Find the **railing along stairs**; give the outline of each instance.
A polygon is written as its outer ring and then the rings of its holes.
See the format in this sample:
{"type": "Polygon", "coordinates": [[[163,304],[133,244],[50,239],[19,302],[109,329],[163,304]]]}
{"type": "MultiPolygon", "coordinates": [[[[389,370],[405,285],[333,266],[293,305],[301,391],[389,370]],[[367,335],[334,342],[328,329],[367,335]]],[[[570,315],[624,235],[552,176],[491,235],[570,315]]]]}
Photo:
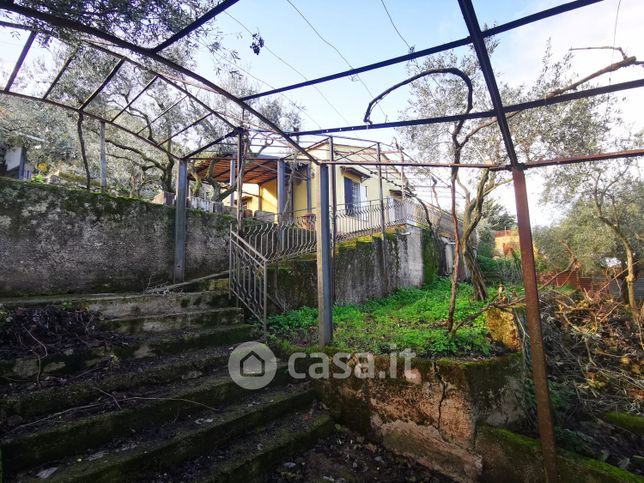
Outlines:
{"type": "MultiPolygon", "coordinates": [[[[263,324],[265,330],[269,298],[267,279],[268,266],[273,263],[316,251],[316,216],[305,210],[264,218],[245,219],[238,234],[231,226],[230,235],[230,272],[229,285],[231,294],[235,295],[263,324]]],[[[430,225],[440,226],[449,221],[449,215],[432,206],[423,206],[411,200],[402,201],[389,198],[383,201],[384,217],[381,217],[381,206],[379,200],[351,204],[339,205],[332,216],[331,224],[336,243],[379,232],[383,229],[382,223],[384,219],[384,228],[400,225],[425,226],[430,225]]]]}

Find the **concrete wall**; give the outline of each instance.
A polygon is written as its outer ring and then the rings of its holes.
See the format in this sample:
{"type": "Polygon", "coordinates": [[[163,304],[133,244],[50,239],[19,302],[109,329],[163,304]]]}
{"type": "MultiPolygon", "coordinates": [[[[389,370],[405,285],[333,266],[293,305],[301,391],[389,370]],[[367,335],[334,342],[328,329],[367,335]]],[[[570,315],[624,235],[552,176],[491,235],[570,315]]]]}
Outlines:
{"type": "MultiPolygon", "coordinates": [[[[50,185],[21,182],[0,178],[0,296],[86,292],[138,291],[170,280],[174,257],[174,208],[128,199],[81,191],[74,191],[50,185]]],[[[186,274],[187,278],[227,270],[228,265],[227,236],[230,217],[189,210],[188,215],[186,274]]]]}
{"type": "MultiPolygon", "coordinates": [[[[413,227],[406,227],[408,235],[397,233],[387,233],[387,261],[383,278],[382,257],[382,238],[368,236],[339,244],[335,264],[336,303],[343,305],[359,303],[383,297],[399,288],[407,286],[419,286],[433,281],[439,275],[444,273],[444,262],[441,258],[443,249],[430,232],[413,227]]],[[[269,275],[269,293],[275,294],[276,300],[281,307],[288,310],[304,306],[317,306],[317,265],[315,253],[292,260],[284,261],[271,268],[269,275]]]]}
{"type": "MultiPolygon", "coordinates": [[[[316,381],[316,386],[321,398],[336,419],[395,452],[406,456],[459,482],[478,481],[482,474],[484,459],[475,447],[478,424],[484,423],[495,426],[502,426],[521,420],[524,416],[521,404],[523,381],[523,362],[520,352],[506,356],[476,361],[413,359],[409,370],[404,370],[404,361],[400,357],[395,366],[396,378],[392,378],[392,363],[389,355],[375,356],[373,360],[374,378],[351,377],[344,379],[327,378],[316,381]]],[[[355,357],[349,364],[355,364],[355,357]]]]}

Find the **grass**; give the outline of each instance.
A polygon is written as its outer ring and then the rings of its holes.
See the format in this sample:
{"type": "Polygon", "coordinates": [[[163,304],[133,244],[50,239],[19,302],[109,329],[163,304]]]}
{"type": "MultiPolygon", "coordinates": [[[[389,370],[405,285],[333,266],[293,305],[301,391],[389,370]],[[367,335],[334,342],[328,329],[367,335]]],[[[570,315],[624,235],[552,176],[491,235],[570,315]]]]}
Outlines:
{"type": "MultiPolygon", "coordinates": [[[[388,297],[359,305],[335,306],[333,310],[334,332],[334,345],[338,350],[355,351],[367,351],[378,354],[409,348],[419,355],[428,356],[490,354],[490,343],[485,315],[480,315],[471,323],[461,328],[452,338],[445,328],[449,308],[450,284],[449,279],[441,279],[430,285],[420,288],[411,287],[398,290],[388,297]]],[[[313,346],[317,341],[318,309],[304,307],[284,314],[272,316],[268,321],[270,334],[274,339],[296,345],[313,346]]],[[[460,284],[456,303],[455,320],[460,320],[478,311],[486,303],[473,301],[471,285],[460,284]]]]}

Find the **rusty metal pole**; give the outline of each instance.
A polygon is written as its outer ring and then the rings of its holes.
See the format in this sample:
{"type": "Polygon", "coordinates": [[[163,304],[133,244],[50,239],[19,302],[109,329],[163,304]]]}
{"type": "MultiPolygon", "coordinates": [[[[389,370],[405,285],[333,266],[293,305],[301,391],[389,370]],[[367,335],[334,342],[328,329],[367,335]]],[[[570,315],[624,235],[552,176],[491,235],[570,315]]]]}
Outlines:
{"type": "Polygon", "coordinates": [[[186,159],[181,159],[177,166],[175,205],[175,233],[174,260],[173,279],[174,283],[184,282],[185,272],[186,244],[187,202],[188,187],[187,170],[187,163],[186,159]]]}
{"type": "Polygon", "coordinates": [[[287,190],[286,183],[286,175],[285,171],[286,165],[285,161],[282,159],[277,160],[277,195],[278,201],[277,205],[278,209],[278,219],[280,222],[284,220],[285,216],[286,200],[286,194],[287,190]]]}
{"type": "MultiPolygon", "coordinates": [[[[331,245],[331,299],[334,304],[336,298],[336,267],[337,245],[337,188],[336,173],[337,167],[334,165],[329,165],[330,172],[331,194],[331,228],[332,232],[331,245]]],[[[334,149],[334,141],[332,135],[329,138],[329,160],[333,162],[335,158],[334,149]]]]}
{"type": "MultiPolygon", "coordinates": [[[[382,255],[381,275],[385,284],[385,295],[389,294],[389,281],[387,271],[387,251],[386,228],[384,198],[382,172],[382,168],[380,164],[377,167],[378,180],[379,184],[379,197],[380,219],[382,241],[381,246],[382,252],[381,257],[382,255]]],[[[377,158],[378,162],[381,162],[381,147],[380,143],[377,143],[377,158]]]]}
{"type": "Polygon", "coordinates": [[[333,304],[331,296],[331,251],[330,242],[331,234],[329,224],[329,167],[325,164],[315,165],[315,174],[317,181],[316,212],[317,269],[319,325],[319,342],[322,346],[330,344],[333,334],[332,312],[333,304]]]}
{"type": "Polygon", "coordinates": [[[237,156],[236,165],[237,173],[236,177],[237,189],[237,197],[236,195],[237,205],[236,215],[237,223],[237,233],[241,233],[242,213],[242,200],[243,178],[243,130],[241,127],[238,132],[237,143],[237,156]]]}
{"type": "Polygon", "coordinates": [[[106,156],[105,133],[105,122],[101,120],[100,125],[100,158],[101,188],[101,192],[105,193],[107,190],[107,163],[106,156]]]}
{"type": "MultiPolygon", "coordinates": [[[[236,162],[233,158],[230,161],[230,166],[229,181],[230,187],[234,186],[236,183],[236,162]]],[[[234,207],[235,197],[235,191],[233,191],[230,195],[229,203],[230,207],[234,207]]],[[[215,161],[210,161],[213,162],[215,161]]]]}
{"type": "Polygon", "coordinates": [[[521,256],[525,294],[527,321],[532,361],[532,372],[534,384],[538,423],[546,480],[550,483],[557,482],[555,437],[552,412],[548,386],[547,371],[543,342],[533,245],[525,177],[523,166],[517,165],[512,167],[512,172],[515,196],[521,256]]]}

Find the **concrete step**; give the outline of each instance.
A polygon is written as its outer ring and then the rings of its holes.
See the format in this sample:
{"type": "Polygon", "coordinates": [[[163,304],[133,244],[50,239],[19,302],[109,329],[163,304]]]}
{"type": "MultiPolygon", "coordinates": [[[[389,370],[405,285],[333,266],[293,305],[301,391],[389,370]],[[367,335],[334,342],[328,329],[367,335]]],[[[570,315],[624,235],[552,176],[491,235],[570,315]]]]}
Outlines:
{"type": "Polygon", "coordinates": [[[5,386],[6,393],[0,396],[0,426],[10,418],[17,420],[17,424],[23,419],[45,414],[55,413],[70,408],[89,404],[105,398],[104,392],[121,392],[141,386],[150,386],[167,384],[173,381],[193,379],[211,373],[216,369],[225,366],[232,348],[231,346],[219,346],[148,360],[135,360],[123,361],[117,366],[107,366],[98,371],[89,372],[83,376],[72,379],[62,380],[57,377],[50,387],[40,387],[34,383],[5,386]]]}
{"type": "Polygon", "coordinates": [[[144,332],[163,332],[182,329],[238,324],[243,322],[244,316],[242,309],[231,307],[184,312],[111,319],[106,319],[98,323],[99,327],[106,330],[112,330],[128,334],[136,334],[144,332]]]}
{"type": "MultiPolygon", "coordinates": [[[[0,442],[4,473],[12,473],[66,457],[76,452],[100,447],[117,438],[125,438],[140,431],[158,426],[171,421],[183,420],[192,415],[205,414],[209,417],[216,415],[228,405],[242,401],[253,392],[242,388],[232,381],[225,369],[215,374],[151,389],[139,388],[136,392],[120,395],[108,394],[104,404],[90,407],[83,406],[59,413],[24,424],[8,432],[0,442]]],[[[281,364],[270,386],[275,387],[290,381],[286,365],[281,364]]]]}
{"type": "MultiPolygon", "coordinates": [[[[153,431],[133,434],[128,438],[103,447],[80,453],[65,460],[49,462],[44,465],[19,474],[10,474],[7,481],[30,481],[45,469],[56,468],[48,481],[59,482],[90,482],[156,481],[153,475],[178,466],[183,462],[213,451],[214,448],[228,446],[234,438],[245,439],[244,434],[261,425],[268,424],[275,419],[311,404],[315,394],[305,383],[279,388],[271,388],[256,392],[246,401],[226,406],[217,411],[206,411],[197,418],[192,416],[180,422],[169,422],[153,431]]],[[[322,427],[322,422],[318,421],[314,428],[322,427]]]]}
{"type": "Polygon", "coordinates": [[[76,294],[32,297],[6,298],[0,300],[0,304],[9,309],[21,307],[30,307],[48,305],[80,305],[94,311],[100,312],[107,319],[183,312],[228,307],[230,303],[227,291],[219,289],[214,291],[184,292],[156,293],[110,294],[88,294],[80,295],[76,294]]]}
{"type": "MultiPolygon", "coordinates": [[[[311,448],[318,439],[330,433],[334,427],[334,422],[329,415],[312,408],[291,413],[244,435],[233,443],[187,465],[183,465],[186,471],[169,481],[195,481],[201,483],[248,482],[264,482],[275,466],[311,448]],[[195,475],[195,467],[200,471],[195,475]]],[[[164,481],[160,476],[157,481],[164,481]]]]}
{"type": "Polygon", "coordinates": [[[79,373],[90,369],[105,361],[119,361],[129,359],[138,359],[177,354],[182,352],[214,346],[229,345],[245,341],[251,340],[254,329],[252,325],[238,323],[233,325],[202,329],[189,329],[167,332],[152,336],[144,334],[129,337],[125,340],[117,340],[112,347],[97,347],[92,349],[71,353],[62,353],[54,354],[38,359],[34,357],[27,357],[0,362],[0,380],[9,381],[16,380],[20,381],[32,380],[40,375],[54,375],[79,373]]]}

